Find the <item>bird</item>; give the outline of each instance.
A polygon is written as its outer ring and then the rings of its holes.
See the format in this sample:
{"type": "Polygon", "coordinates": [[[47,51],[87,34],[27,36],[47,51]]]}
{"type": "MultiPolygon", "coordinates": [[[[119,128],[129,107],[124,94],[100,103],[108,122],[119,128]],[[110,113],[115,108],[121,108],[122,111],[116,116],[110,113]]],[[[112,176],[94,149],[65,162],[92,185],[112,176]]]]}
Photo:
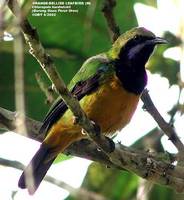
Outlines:
{"type": "MultiPolygon", "coordinates": [[[[156,37],[155,34],[143,27],[135,27],[119,36],[110,49],[106,52],[93,56],[86,60],[71,81],[68,86],[69,91],[78,99],[81,107],[84,111],[89,119],[96,123],[100,127],[101,133],[110,138],[119,130],[123,129],[130,121],[136,109],[142,93],[147,83],[147,75],[145,66],[157,44],[164,44],[168,42],[160,37],[156,37]]],[[[82,128],[78,124],[74,123],[72,112],[67,107],[63,100],[59,97],[51,107],[43,122],[40,133],[45,133],[46,137],[40,145],[40,147],[28,165],[23,172],[19,179],[18,186],[23,189],[27,188],[30,195],[34,195],[42,180],[58,154],[63,152],[69,145],[86,137],[82,132],[82,128]]]]}

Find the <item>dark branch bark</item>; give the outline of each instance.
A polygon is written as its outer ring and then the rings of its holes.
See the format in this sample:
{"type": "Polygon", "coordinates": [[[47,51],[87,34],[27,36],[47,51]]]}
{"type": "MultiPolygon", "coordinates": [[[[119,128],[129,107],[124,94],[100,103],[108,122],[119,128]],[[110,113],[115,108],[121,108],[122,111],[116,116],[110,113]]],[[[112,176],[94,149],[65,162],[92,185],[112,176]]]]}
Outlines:
{"type": "MultiPolygon", "coordinates": [[[[0,128],[11,131],[16,132],[17,132],[17,126],[22,124],[22,114],[21,114],[17,112],[12,112],[0,107],[0,128]]],[[[27,129],[27,132],[28,136],[24,132],[20,132],[20,130],[19,129],[19,134],[30,138],[35,139],[39,141],[42,141],[44,137],[45,136],[38,133],[40,128],[42,124],[42,123],[35,120],[31,119],[27,117],[25,120],[26,125],[27,129]]]]}

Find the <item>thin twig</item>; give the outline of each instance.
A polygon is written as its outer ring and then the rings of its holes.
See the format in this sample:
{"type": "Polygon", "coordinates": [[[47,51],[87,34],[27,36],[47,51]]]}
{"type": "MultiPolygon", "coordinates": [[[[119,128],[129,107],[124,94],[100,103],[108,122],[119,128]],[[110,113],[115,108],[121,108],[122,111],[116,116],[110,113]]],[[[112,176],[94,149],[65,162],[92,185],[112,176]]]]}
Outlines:
{"type": "Polygon", "coordinates": [[[184,146],[174,129],[174,128],[167,123],[161,115],[153,103],[153,102],[150,97],[147,89],[145,89],[141,97],[141,98],[144,103],[144,107],[150,114],[154,119],[162,130],[169,138],[169,139],[175,146],[178,150],[184,152],[184,146]]]}
{"type": "Polygon", "coordinates": [[[35,76],[37,82],[41,90],[45,94],[46,98],[46,103],[48,104],[52,104],[56,98],[54,96],[52,91],[50,90],[49,89],[48,85],[45,83],[40,74],[41,73],[36,73],[35,76]]]}
{"type": "Polygon", "coordinates": [[[108,29],[109,29],[112,42],[114,42],[120,35],[120,31],[119,27],[116,22],[115,18],[113,14],[113,10],[116,5],[116,0],[104,0],[104,5],[102,9],[102,13],[103,12],[106,19],[108,25],[108,29]]]}
{"type": "MultiPolygon", "coordinates": [[[[78,199],[83,199],[100,200],[105,200],[105,198],[98,194],[90,191],[85,190],[87,189],[81,188],[77,189],[73,187],[65,182],[54,178],[51,176],[46,175],[44,179],[46,181],[68,191],[70,194],[72,196],[78,199]]],[[[4,158],[0,158],[0,165],[7,167],[9,167],[20,170],[24,170],[25,168],[25,166],[21,163],[17,161],[5,159],[4,158]]]]}
{"type": "Polygon", "coordinates": [[[35,139],[39,141],[42,141],[45,136],[46,135],[40,134],[39,135],[39,130],[42,124],[42,123],[35,120],[31,119],[27,117],[25,119],[25,121],[21,121],[23,120],[21,119],[25,117],[25,116],[23,117],[21,116],[24,115],[19,113],[21,112],[12,112],[0,107],[0,128],[4,129],[5,130],[16,132],[17,131],[16,127],[19,126],[20,126],[25,122],[25,123],[27,130],[27,135],[25,135],[25,133],[22,129],[18,132],[20,135],[27,136],[27,137],[35,139]]]}

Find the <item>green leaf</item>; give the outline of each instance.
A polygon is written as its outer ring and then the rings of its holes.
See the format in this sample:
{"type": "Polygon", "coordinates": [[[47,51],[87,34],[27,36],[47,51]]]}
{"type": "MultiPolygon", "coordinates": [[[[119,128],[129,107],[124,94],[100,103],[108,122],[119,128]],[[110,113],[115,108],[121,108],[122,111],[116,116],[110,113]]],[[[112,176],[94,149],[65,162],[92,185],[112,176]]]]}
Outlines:
{"type": "Polygon", "coordinates": [[[55,164],[62,162],[66,160],[68,160],[74,157],[72,156],[63,154],[59,154],[54,161],[54,165],[55,164]]]}
{"type": "Polygon", "coordinates": [[[164,200],[175,200],[174,195],[175,197],[175,193],[172,189],[158,185],[155,184],[152,189],[149,195],[149,200],[161,199],[164,200]]]}

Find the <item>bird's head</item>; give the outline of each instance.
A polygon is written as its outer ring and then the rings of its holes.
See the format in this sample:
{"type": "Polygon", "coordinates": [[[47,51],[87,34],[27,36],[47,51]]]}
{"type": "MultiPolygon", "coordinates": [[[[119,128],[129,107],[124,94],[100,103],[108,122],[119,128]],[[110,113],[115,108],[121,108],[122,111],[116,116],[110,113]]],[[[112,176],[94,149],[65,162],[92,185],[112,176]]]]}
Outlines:
{"type": "Polygon", "coordinates": [[[160,44],[166,43],[168,42],[164,39],[159,37],[156,37],[153,33],[142,27],[136,27],[126,32],[120,36],[119,37],[114,43],[112,47],[108,53],[109,57],[114,60],[119,59],[131,64],[138,64],[145,65],[145,64],[149,58],[154,49],[155,45],[160,44]]]}

